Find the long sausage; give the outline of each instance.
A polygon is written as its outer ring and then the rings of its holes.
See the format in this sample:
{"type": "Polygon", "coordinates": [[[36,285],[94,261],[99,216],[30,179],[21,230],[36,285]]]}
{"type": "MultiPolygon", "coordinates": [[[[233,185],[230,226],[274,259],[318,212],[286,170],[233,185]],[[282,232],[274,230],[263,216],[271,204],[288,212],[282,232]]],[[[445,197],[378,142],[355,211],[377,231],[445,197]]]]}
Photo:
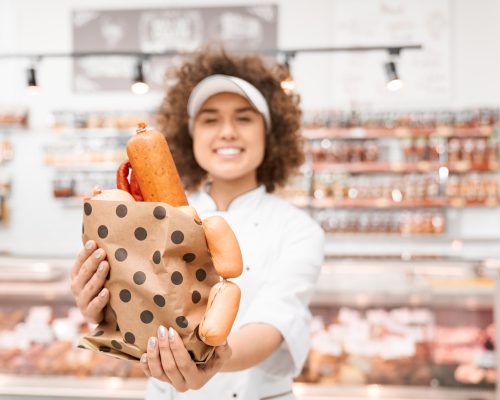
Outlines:
{"type": "Polygon", "coordinates": [[[140,187],[143,196],[145,201],[154,202],[164,202],[173,206],[179,206],[188,204],[186,196],[180,178],[165,137],[158,131],[150,130],[146,130],[144,124],[137,131],[136,135],[129,139],[126,148],[129,160],[140,187]]]}

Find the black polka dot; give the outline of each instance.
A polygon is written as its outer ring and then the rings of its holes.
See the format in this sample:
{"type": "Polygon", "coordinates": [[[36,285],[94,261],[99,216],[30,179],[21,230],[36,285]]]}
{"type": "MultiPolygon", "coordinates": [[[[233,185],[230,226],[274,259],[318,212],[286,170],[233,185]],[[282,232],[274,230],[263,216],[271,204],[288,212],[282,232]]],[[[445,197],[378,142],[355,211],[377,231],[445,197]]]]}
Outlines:
{"type": "Polygon", "coordinates": [[[99,237],[104,239],[105,238],[108,236],[108,228],[104,225],[100,225],[98,229],[98,235],[99,237]]]}
{"type": "Polygon", "coordinates": [[[115,251],[115,259],[120,262],[125,260],[126,259],[128,255],[126,250],[124,248],[120,248],[115,251]]]}
{"type": "Polygon", "coordinates": [[[171,239],[174,244],[179,244],[183,242],[184,238],[184,234],[180,231],[176,230],[178,231],[174,231],[171,236],[171,239]]]}
{"type": "Polygon", "coordinates": [[[121,204],[117,206],[116,211],[116,215],[121,218],[124,218],[127,214],[128,210],[126,206],[123,204],[121,204]]]}
{"type": "Polygon", "coordinates": [[[153,259],[152,257],[154,263],[156,264],[160,264],[161,260],[161,255],[160,251],[155,251],[153,255],[153,259]]]}
{"type": "Polygon", "coordinates": [[[191,253],[186,253],[185,255],[184,253],[183,260],[188,263],[194,261],[196,257],[195,254],[191,253]]]}
{"type": "Polygon", "coordinates": [[[182,283],[183,279],[183,277],[181,273],[177,271],[176,271],[172,273],[171,278],[172,283],[176,285],[180,285],[182,283]]]}
{"type": "Polygon", "coordinates": [[[145,282],[146,278],[145,272],[139,271],[133,275],[133,280],[137,285],[141,285],[145,282]]]}
{"type": "Polygon", "coordinates": [[[98,331],[92,336],[96,337],[100,336],[104,334],[104,331],[98,331]]]}
{"type": "Polygon", "coordinates": [[[203,269],[201,268],[196,271],[196,279],[201,282],[202,281],[206,278],[206,271],[203,269]]]}
{"type": "Polygon", "coordinates": [[[135,342],[135,335],[131,332],[126,332],[124,336],[124,339],[126,343],[134,344],[135,342]]]}
{"type": "Polygon", "coordinates": [[[89,216],[92,212],[92,207],[90,203],[84,203],[84,211],[87,216],[89,216]]]}
{"type": "Polygon", "coordinates": [[[117,323],[115,331],[120,331],[120,328],[118,324],[117,323]]]}
{"type": "Polygon", "coordinates": [[[122,345],[117,341],[116,340],[112,340],[111,343],[112,346],[117,349],[120,350],[122,349],[122,345]]]}
{"type": "Polygon", "coordinates": [[[165,209],[163,206],[156,206],[153,212],[154,217],[160,220],[165,218],[166,214],[166,210],[165,209]]]}
{"type": "Polygon", "coordinates": [[[135,230],[134,234],[136,238],[136,239],[141,241],[146,239],[147,235],[147,231],[144,228],[140,227],[135,230]]]}
{"type": "Polygon", "coordinates": [[[165,298],[161,295],[155,295],[153,298],[154,301],[156,305],[160,307],[164,307],[166,303],[165,298]]]}
{"type": "Polygon", "coordinates": [[[192,294],[192,300],[194,304],[197,304],[201,299],[201,295],[198,291],[194,291],[192,294]]]}
{"type": "Polygon", "coordinates": [[[140,318],[143,323],[148,324],[152,322],[154,318],[153,313],[150,311],[146,310],[141,313],[140,318]]]}
{"type": "Polygon", "coordinates": [[[110,352],[111,350],[111,348],[107,346],[100,346],[99,349],[99,351],[104,352],[110,352]]]}
{"type": "Polygon", "coordinates": [[[179,327],[183,328],[187,328],[188,324],[188,320],[184,316],[180,316],[176,318],[176,322],[179,327]]]}
{"type": "Polygon", "coordinates": [[[131,299],[131,293],[129,290],[125,289],[124,289],[120,291],[119,295],[120,299],[124,302],[129,302],[131,299]]]}

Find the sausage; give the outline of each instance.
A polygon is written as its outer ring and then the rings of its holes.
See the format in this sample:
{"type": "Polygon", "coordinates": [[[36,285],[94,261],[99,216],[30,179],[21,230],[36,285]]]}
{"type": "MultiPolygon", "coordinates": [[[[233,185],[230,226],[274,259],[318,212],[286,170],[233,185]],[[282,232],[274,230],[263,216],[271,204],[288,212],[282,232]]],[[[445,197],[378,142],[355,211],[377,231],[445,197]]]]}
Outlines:
{"type": "Polygon", "coordinates": [[[243,267],[242,254],[236,236],[225,219],[219,216],[212,216],[203,220],[203,226],[209,251],[211,255],[215,270],[223,279],[235,278],[242,274],[243,267]]]}
{"type": "Polygon", "coordinates": [[[199,326],[199,335],[203,342],[211,346],[219,346],[224,344],[230,332],[238,311],[241,295],[240,288],[235,283],[224,280],[213,286],[209,294],[207,308],[204,316],[199,326]]]}
{"type": "Polygon", "coordinates": [[[137,178],[133,170],[130,175],[130,192],[136,201],[144,201],[144,199],[138,183],[137,178]]]}
{"type": "Polygon", "coordinates": [[[165,137],[160,132],[152,130],[147,131],[144,124],[141,125],[136,134],[127,142],[126,149],[130,163],[137,179],[139,186],[145,201],[152,202],[164,202],[175,207],[188,204],[186,196],[178,173],[165,137]]]}
{"type": "Polygon", "coordinates": [[[116,177],[117,185],[117,189],[123,190],[129,192],[130,194],[130,186],[128,180],[129,171],[130,167],[130,163],[127,159],[126,161],[122,162],[118,168],[116,177]]]}

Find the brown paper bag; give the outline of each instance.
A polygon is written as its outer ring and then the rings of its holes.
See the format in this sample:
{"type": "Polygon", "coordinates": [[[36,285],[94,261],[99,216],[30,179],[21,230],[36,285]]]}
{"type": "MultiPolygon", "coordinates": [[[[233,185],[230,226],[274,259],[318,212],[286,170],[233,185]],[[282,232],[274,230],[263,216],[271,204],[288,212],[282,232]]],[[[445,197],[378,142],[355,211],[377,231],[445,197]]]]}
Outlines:
{"type": "Polygon", "coordinates": [[[198,326],[205,312],[210,288],[220,280],[211,261],[202,226],[189,215],[164,203],[154,202],[130,202],[87,200],[84,204],[82,235],[84,244],[90,238],[106,251],[110,272],[105,287],[109,289],[110,299],[105,311],[104,319],[93,332],[80,340],[80,347],[107,353],[118,358],[138,360],[146,350],[149,337],[157,335],[157,328],[161,325],[174,328],[179,334],[194,361],[202,365],[213,355],[214,348],[203,343],[198,335],[198,326]]]}

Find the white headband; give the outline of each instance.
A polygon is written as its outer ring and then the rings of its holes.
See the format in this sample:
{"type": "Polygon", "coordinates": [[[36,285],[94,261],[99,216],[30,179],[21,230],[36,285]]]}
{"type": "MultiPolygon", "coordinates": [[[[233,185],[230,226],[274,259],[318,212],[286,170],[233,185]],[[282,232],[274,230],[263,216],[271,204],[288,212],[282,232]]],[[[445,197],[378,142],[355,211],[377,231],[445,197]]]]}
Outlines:
{"type": "Polygon", "coordinates": [[[238,94],[247,99],[252,106],[263,116],[265,123],[267,132],[271,131],[271,120],[269,108],[266,100],[260,91],[250,83],[240,78],[221,74],[216,74],[208,77],[199,82],[192,91],[188,101],[187,107],[189,119],[189,131],[191,135],[195,117],[202,106],[208,98],[216,94],[226,92],[238,94]]]}

